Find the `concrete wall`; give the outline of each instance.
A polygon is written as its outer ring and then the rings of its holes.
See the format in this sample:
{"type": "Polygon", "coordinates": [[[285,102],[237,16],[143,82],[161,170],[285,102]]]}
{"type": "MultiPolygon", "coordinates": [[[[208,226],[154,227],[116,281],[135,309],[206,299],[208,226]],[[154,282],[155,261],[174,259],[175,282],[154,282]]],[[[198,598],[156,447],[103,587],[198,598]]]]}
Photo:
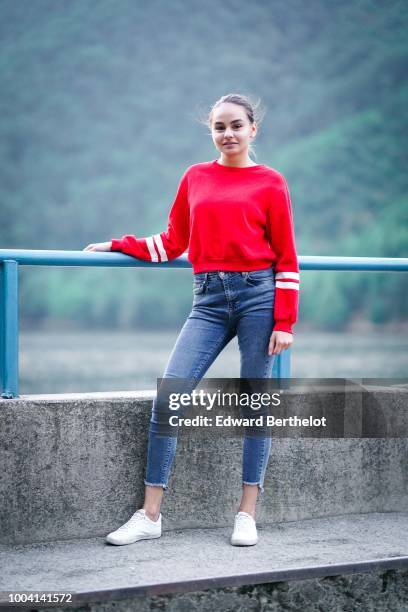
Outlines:
{"type": "MultiPolygon", "coordinates": [[[[0,400],[0,542],[12,544],[104,535],[124,522],[142,504],[148,428],[153,392],[24,396],[16,400],[0,400]]],[[[406,511],[408,504],[407,469],[408,443],[406,438],[372,438],[324,439],[275,437],[272,444],[272,452],[265,481],[265,492],[259,498],[257,519],[259,524],[357,512],[406,511]]],[[[195,433],[180,432],[175,464],[162,510],[166,518],[166,529],[229,525],[240,496],[242,438],[220,435],[208,429],[195,433]]],[[[379,390],[371,396],[374,406],[407,406],[408,389],[402,387],[391,392],[379,390]]],[[[375,414],[388,415],[394,431],[407,431],[402,411],[386,410],[371,413],[370,430],[376,435],[375,414]]],[[[308,394],[294,393],[291,400],[300,411],[310,409],[308,394]]],[[[361,396],[347,406],[353,419],[361,408],[361,396]]],[[[336,399],[329,390],[325,399],[326,406],[336,405],[336,399]]]]}

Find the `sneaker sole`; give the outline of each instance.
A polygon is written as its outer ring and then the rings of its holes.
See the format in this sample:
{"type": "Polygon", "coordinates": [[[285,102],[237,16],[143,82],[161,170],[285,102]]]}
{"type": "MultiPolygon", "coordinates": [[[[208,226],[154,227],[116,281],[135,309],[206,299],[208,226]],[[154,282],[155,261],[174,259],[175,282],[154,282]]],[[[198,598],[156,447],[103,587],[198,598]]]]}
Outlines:
{"type": "Polygon", "coordinates": [[[252,540],[245,540],[247,541],[231,539],[231,545],[236,546],[252,546],[257,544],[258,543],[258,539],[252,540]]]}
{"type": "Polygon", "coordinates": [[[142,540],[155,539],[159,538],[163,534],[159,534],[157,535],[149,535],[138,537],[136,539],[126,542],[119,542],[111,540],[108,535],[105,539],[105,542],[114,545],[119,546],[131,544],[135,543],[138,541],[142,540]]]}

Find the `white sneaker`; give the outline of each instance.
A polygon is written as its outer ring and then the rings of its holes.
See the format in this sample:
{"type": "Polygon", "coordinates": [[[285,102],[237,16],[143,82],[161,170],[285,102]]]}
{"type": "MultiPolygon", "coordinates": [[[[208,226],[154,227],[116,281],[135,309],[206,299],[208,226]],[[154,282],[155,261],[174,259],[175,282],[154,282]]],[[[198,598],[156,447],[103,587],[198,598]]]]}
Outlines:
{"type": "Polygon", "coordinates": [[[254,518],[248,513],[240,511],[235,517],[233,533],[231,537],[231,544],[237,546],[249,546],[257,544],[258,540],[256,525],[254,518]]]}
{"type": "Polygon", "coordinates": [[[159,538],[161,536],[162,518],[161,513],[157,521],[152,521],[146,514],[144,509],[140,509],[123,525],[116,530],[108,534],[105,539],[108,543],[116,545],[123,545],[130,544],[143,539],[159,538]]]}

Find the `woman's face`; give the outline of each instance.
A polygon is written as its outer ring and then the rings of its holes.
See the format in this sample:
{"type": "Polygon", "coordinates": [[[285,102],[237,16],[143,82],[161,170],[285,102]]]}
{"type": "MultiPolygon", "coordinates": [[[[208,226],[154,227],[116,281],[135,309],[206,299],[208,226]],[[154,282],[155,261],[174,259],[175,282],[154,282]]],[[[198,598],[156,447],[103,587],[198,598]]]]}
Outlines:
{"type": "Polygon", "coordinates": [[[256,123],[251,124],[243,106],[232,103],[222,103],[214,109],[212,114],[211,133],[213,141],[215,146],[222,154],[228,158],[244,157],[248,155],[248,148],[256,133],[256,123]]]}

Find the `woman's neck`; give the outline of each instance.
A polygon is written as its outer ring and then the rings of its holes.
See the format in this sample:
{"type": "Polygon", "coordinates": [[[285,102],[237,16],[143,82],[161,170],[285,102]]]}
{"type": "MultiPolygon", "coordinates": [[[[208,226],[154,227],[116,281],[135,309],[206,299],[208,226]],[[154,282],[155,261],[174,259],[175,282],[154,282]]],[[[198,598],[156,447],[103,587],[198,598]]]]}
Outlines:
{"type": "Polygon", "coordinates": [[[218,161],[218,163],[225,166],[234,167],[248,167],[256,165],[258,165],[254,162],[249,157],[242,159],[236,159],[232,160],[221,154],[221,156],[218,161]]]}

